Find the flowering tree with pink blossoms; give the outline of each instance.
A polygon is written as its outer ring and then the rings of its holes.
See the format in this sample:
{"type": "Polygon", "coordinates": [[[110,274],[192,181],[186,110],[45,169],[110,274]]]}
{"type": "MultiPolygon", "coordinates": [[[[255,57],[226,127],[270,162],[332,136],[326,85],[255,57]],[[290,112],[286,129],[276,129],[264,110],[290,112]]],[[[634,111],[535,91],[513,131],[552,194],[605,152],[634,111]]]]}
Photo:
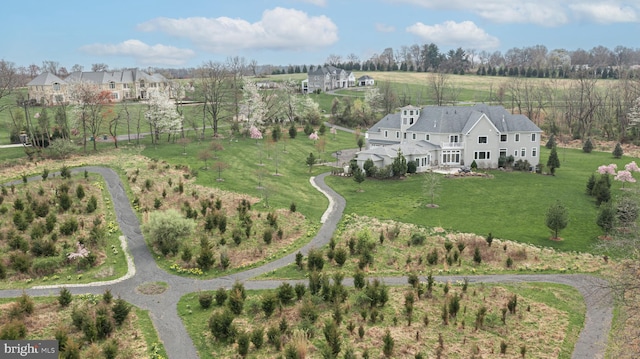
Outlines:
{"type": "Polygon", "coordinates": [[[610,174],[615,176],[616,174],[617,165],[615,164],[611,164],[607,165],[603,165],[598,167],[598,173],[603,174],[610,174]]]}
{"type": "Polygon", "coordinates": [[[632,162],[625,165],[625,170],[631,172],[640,172],[640,166],[639,168],[635,161],[632,161],[632,162]]]}
{"type": "Polygon", "coordinates": [[[618,181],[622,182],[622,188],[624,188],[625,182],[628,182],[632,183],[636,182],[635,177],[634,179],[630,171],[624,170],[620,170],[622,171],[618,171],[617,175],[613,178],[618,181]]]}
{"type": "Polygon", "coordinates": [[[250,128],[250,136],[252,139],[256,139],[256,144],[258,140],[263,138],[261,131],[256,127],[252,125],[250,128]]]}
{"type": "Polygon", "coordinates": [[[314,140],[312,141],[316,141],[320,138],[319,137],[317,133],[318,132],[314,132],[309,135],[309,139],[314,140]]]}

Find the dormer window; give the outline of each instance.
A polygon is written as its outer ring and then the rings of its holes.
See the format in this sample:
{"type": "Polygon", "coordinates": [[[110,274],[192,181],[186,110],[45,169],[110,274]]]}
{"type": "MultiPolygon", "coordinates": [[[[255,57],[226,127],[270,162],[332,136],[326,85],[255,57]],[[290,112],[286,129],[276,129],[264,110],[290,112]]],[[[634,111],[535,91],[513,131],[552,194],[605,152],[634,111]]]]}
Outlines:
{"type": "Polygon", "coordinates": [[[109,81],[109,89],[115,89],[115,86],[116,88],[115,82],[111,81],[110,83],[109,81]]]}
{"type": "Polygon", "coordinates": [[[412,110],[410,110],[410,115],[413,115],[414,113],[414,111],[412,110]]]}
{"type": "Polygon", "coordinates": [[[60,84],[56,82],[57,83],[53,83],[53,90],[56,91],[60,91],[60,84]]]}

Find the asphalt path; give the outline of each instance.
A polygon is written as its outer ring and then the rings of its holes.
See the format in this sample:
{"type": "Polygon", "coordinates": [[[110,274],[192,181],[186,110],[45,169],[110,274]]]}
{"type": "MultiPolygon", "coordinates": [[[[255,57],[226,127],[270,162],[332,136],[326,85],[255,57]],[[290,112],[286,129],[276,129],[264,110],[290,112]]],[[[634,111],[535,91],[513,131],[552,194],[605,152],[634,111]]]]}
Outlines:
{"type": "MultiPolygon", "coordinates": [[[[130,204],[124,186],[116,172],[108,168],[89,166],[73,169],[74,173],[86,171],[102,175],[114,206],[117,221],[124,236],[132,262],[127,275],[120,279],[106,284],[101,282],[74,286],[63,285],[28,289],[24,291],[31,296],[57,296],[61,287],[66,287],[74,294],[92,293],[101,295],[107,288],[114,294],[137,306],[150,312],[151,318],[170,359],[198,358],[197,352],[177,312],[177,303],[183,295],[201,290],[214,290],[221,287],[229,288],[237,281],[243,282],[245,288],[262,290],[277,288],[284,281],[258,281],[250,279],[295,262],[295,252],[255,268],[209,280],[202,280],[177,276],[160,269],[156,264],[144,240],[138,218],[130,204]],[[137,289],[142,283],[165,282],[169,285],[165,292],[155,295],[140,294],[137,289]]],[[[502,275],[462,276],[437,276],[436,281],[462,281],[465,277],[472,283],[502,283],[541,282],[565,284],[575,287],[584,297],[587,309],[585,323],[573,352],[573,359],[604,358],[613,315],[613,300],[606,281],[596,277],[581,274],[515,275],[502,275]]],[[[306,255],[311,248],[321,248],[329,242],[341,218],[346,203],[345,199],[326,185],[323,179],[330,173],[325,173],[310,179],[311,185],[324,194],[329,200],[328,208],[322,218],[318,233],[305,245],[298,250],[306,255]]],[[[380,279],[388,285],[407,285],[407,277],[389,277],[380,279]]],[[[0,291],[0,297],[16,297],[22,294],[22,289],[0,291]]],[[[352,286],[352,279],[346,278],[343,284],[352,286]]],[[[39,175],[28,180],[40,180],[39,175]]]]}

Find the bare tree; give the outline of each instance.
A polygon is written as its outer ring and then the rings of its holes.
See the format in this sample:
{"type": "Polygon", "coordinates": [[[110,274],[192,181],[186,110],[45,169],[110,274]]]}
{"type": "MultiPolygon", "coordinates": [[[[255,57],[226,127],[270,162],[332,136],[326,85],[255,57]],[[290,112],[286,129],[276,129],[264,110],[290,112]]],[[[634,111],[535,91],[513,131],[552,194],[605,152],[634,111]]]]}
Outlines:
{"type": "Polygon", "coordinates": [[[102,112],[104,107],[111,102],[111,93],[108,91],[101,91],[99,87],[95,83],[80,81],[69,84],[69,98],[71,102],[76,104],[72,107],[76,123],[82,127],[83,145],[83,149],[86,153],[87,135],[90,134],[93,138],[93,149],[97,151],[96,138],[104,118],[102,112]]]}
{"type": "Polygon", "coordinates": [[[431,90],[433,94],[433,100],[437,106],[442,106],[446,103],[454,104],[457,100],[459,93],[459,89],[456,87],[449,74],[441,73],[433,73],[429,75],[429,83],[431,90]]]}
{"type": "Polygon", "coordinates": [[[74,64],[71,68],[71,72],[82,72],[84,68],[82,65],[78,64],[74,64]]]}
{"type": "Polygon", "coordinates": [[[107,64],[103,63],[95,63],[91,65],[91,71],[94,72],[98,72],[107,71],[109,70],[109,66],[107,64]]]}
{"type": "Polygon", "coordinates": [[[229,72],[227,68],[222,64],[209,61],[201,66],[198,70],[200,79],[199,84],[199,89],[203,97],[203,118],[202,139],[204,137],[207,116],[209,116],[213,130],[213,136],[218,138],[219,134],[218,126],[220,120],[224,118],[225,110],[228,105],[228,86],[229,72]]]}
{"type": "Polygon", "coordinates": [[[231,84],[229,92],[233,107],[233,115],[236,120],[239,118],[240,110],[240,104],[243,96],[242,91],[243,80],[248,66],[244,57],[234,56],[236,57],[228,57],[226,66],[230,74],[230,80],[231,84]]]}
{"type": "Polygon", "coordinates": [[[331,54],[327,57],[326,62],[326,63],[330,65],[335,66],[339,65],[342,61],[342,59],[340,55],[335,54],[331,54]]]}
{"type": "Polygon", "coordinates": [[[47,72],[51,73],[55,75],[58,75],[58,73],[60,65],[57,61],[46,60],[42,62],[42,67],[41,67],[43,72],[47,72]]]}
{"type": "MultiPolygon", "coordinates": [[[[0,99],[10,96],[13,92],[17,85],[18,78],[16,70],[13,63],[4,60],[0,60],[0,99]]],[[[7,108],[11,105],[9,101],[0,101],[0,112],[7,108]]]]}

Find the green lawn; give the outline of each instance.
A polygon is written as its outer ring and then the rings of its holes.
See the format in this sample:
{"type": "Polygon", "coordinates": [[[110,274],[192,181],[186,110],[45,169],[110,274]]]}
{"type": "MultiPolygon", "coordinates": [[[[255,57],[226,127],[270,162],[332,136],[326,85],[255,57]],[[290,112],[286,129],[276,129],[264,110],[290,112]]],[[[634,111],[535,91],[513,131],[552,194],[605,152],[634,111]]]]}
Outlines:
{"type": "MultiPolygon", "coordinates": [[[[439,195],[435,201],[439,208],[425,208],[425,193],[422,186],[423,180],[421,175],[414,175],[402,180],[367,180],[361,184],[362,192],[357,192],[358,185],[351,178],[331,177],[326,182],[344,196],[347,201],[346,213],[351,213],[427,226],[440,226],[450,230],[486,235],[490,232],[496,237],[556,248],[563,250],[589,251],[602,232],[595,222],[598,212],[593,199],[585,194],[585,188],[588,177],[602,164],[615,163],[621,168],[633,159],[629,158],[614,160],[610,153],[595,152],[586,154],[579,150],[560,149],[561,168],[557,170],[556,176],[539,175],[519,172],[490,171],[494,178],[470,178],[442,179],[439,195]],[[557,200],[561,201],[568,209],[570,221],[566,229],[561,232],[562,241],[550,241],[550,230],[545,225],[545,214],[548,207],[557,200]]],[[[621,183],[613,181],[612,192],[614,197],[626,193],[620,190],[621,183]]],[[[544,146],[541,150],[541,161],[546,164],[549,152],[544,146]]],[[[638,188],[637,184],[626,184],[626,188],[638,188]]]]}
{"type": "Polygon", "coordinates": [[[211,140],[200,142],[192,142],[186,146],[186,155],[183,155],[183,148],[180,144],[161,143],[157,146],[147,146],[142,154],[151,158],[160,159],[172,164],[184,164],[197,171],[197,183],[206,186],[216,187],[225,190],[252,195],[263,199],[259,207],[264,207],[268,203],[270,207],[288,208],[292,202],[296,203],[298,211],[315,220],[319,220],[328,205],[327,199],[310,185],[309,177],[328,171],[328,167],[315,165],[310,173],[309,168],[305,163],[310,152],[321,159],[319,162],[328,162],[333,165],[336,159],[330,154],[340,149],[354,148],[356,143],[354,135],[340,131],[335,137],[327,132],[325,136],[326,146],[323,152],[319,152],[313,141],[308,139],[300,130],[297,136],[293,141],[285,132],[282,136],[286,138],[275,144],[269,144],[266,139],[256,140],[240,138],[236,141],[220,140],[224,150],[218,152],[219,159],[212,159],[208,161],[206,170],[203,161],[199,159],[198,154],[210,146],[211,140]],[[219,174],[216,165],[219,161],[229,166],[219,174]],[[220,176],[224,181],[217,181],[220,176]],[[265,190],[258,188],[263,186],[265,190]]]}

